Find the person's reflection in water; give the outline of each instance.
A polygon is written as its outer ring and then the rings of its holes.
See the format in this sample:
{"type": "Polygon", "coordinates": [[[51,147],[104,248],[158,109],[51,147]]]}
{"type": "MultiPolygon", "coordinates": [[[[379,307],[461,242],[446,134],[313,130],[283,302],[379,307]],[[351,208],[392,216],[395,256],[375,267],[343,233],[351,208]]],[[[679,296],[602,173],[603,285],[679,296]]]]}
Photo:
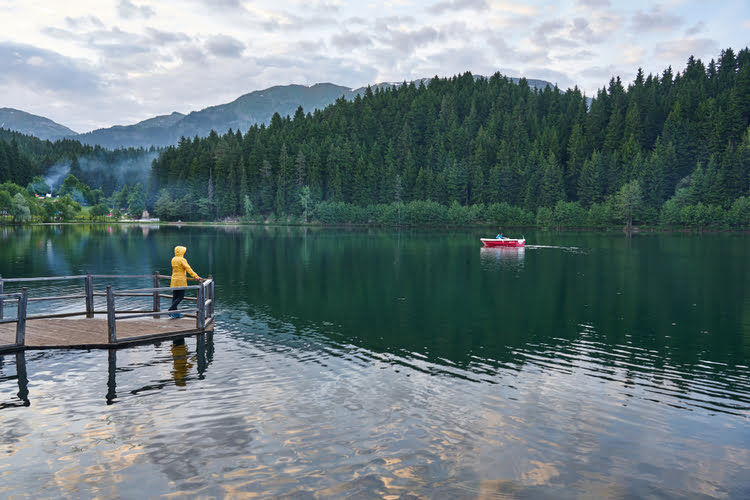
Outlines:
{"type": "Polygon", "coordinates": [[[194,365],[188,357],[188,350],[184,338],[178,338],[173,341],[173,344],[171,350],[173,361],[173,366],[172,375],[176,386],[184,387],[186,384],[187,374],[194,365]]]}

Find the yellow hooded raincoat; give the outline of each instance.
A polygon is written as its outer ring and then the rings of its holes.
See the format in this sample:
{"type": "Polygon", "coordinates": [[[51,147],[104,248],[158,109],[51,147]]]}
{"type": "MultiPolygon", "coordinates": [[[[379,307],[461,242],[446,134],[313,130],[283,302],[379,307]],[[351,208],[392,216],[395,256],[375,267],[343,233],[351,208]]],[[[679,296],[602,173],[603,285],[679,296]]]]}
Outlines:
{"type": "Polygon", "coordinates": [[[200,279],[200,277],[193,271],[188,262],[184,257],[187,248],[183,246],[176,246],[174,250],[175,256],[171,259],[172,273],[170,287],[176,287],[187,286],[187,281],[186,272],[196,279],[200,279]]]}

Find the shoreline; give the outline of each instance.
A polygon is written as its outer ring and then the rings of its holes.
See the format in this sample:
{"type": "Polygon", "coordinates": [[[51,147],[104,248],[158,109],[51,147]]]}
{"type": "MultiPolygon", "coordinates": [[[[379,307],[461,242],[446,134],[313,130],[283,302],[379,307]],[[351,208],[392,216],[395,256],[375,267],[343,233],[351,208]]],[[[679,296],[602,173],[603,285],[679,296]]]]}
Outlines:
{"type": "MultiPolygon", "coordinates": [[[[106,221],[92,221],[83,221],[38,222],[15,224],[1,224],[0,228],[9,227],[76,225],[128,225],[151,226],[167,226],[180,227],[184,226],[207,227],[251,226],[274,227],[345,228],[436,229],[434,230],[498,228],[498,225],[493,223],[464,225],[400,225],[349,223],[326,224],[319,222],[266,222],[233,220],[219,221],[179,221],[128,220],[106,221]]],[[[712,233],[750,233],[750,228],[707,228],[685,227],[634,226],[629,230],[619,226],[599,227],[588,227],[584,226],[572,227],[546,227],[545,226],[503,226],[505,231],[509,229],[518,230],[532,230],[554,232],[576,231],[587,232],[621,232],[627,235],[646,233],[690,233],[695,234],[712,233]]]]}

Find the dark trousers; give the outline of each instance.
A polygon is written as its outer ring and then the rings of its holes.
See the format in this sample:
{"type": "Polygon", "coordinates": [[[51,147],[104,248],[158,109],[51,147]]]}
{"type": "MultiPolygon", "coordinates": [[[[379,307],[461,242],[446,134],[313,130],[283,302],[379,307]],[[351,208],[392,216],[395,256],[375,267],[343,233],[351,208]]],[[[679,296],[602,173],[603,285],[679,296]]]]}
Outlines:
{"type": "Polygon", "coordinates": [[[173,295],[172,302],[168,310],[172,311],[177,309],[180,302],[184,299],[185,295],[185,290],[177,290],[172,293],[174,294],[173,295]]]}

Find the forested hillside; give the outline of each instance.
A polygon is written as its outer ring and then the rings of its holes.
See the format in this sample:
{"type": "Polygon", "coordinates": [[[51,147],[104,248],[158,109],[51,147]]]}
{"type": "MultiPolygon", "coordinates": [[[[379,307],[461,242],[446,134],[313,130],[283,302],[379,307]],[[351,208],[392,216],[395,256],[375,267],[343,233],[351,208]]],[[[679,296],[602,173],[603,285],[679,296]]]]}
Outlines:
{"type": "Polygon", "coordinates": [[[178,146],[165,149],[154,163],[150,185],[150,200],[179,218],[220,218],[251,213],[300,214],[303,203],[342,202],[357,207],[413,201],[432,201],[442,205],[479,206],[501,203],[517,207],[533,216],[564,203],[575,203],[573,210],[615,210],[618,203],[627,212],[629,196],[633,204],[631,218],[654,223],[670,199],[679,209],[697,204],[728,210],[737,199],[747,194],[750,165],[750,51],[746,48],[736,54],[729,48],[707,65],[691,56],[682,72],[667,69],[660,75],[645,75],[640,70],[627,86],[617,77],[598,92],[589,106],[580,90],[531,89],[524,80],[516,84],[499,75],[477,79],[468,73],[449,79],[434,79],[427,85],[411,85],[367,92],[351,102],[341,99],[325,110],[306,115],[300,108],[292,118],[275,115],[270,125],[203,138],[183,139],[178,146]]]}
{"type": "Polygon", "coordinates": [[[67,174],[72,174],[92,188],[100,189],[107,195],[122,188],[126,184],[134,185],[137,181],[146,184],[151,161],[156,155],[156,149],[133,148],[109,150],[96,146],[83,145],[76,140],[66,139],[53,142],[12,131],[0,129],[0,183],[10,182],[25,187],[37,177],[44,177],[50,188],[59,186],[67,174]]]}

